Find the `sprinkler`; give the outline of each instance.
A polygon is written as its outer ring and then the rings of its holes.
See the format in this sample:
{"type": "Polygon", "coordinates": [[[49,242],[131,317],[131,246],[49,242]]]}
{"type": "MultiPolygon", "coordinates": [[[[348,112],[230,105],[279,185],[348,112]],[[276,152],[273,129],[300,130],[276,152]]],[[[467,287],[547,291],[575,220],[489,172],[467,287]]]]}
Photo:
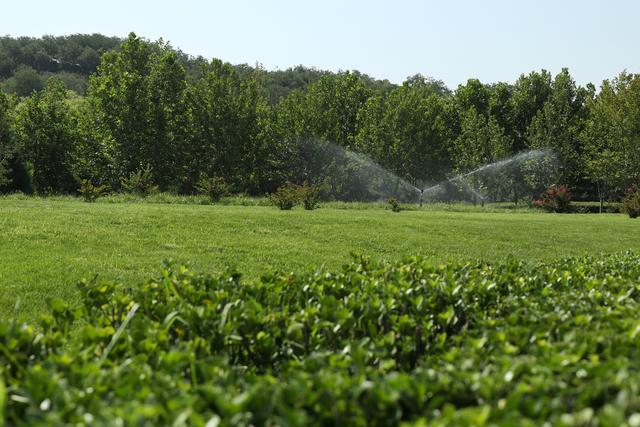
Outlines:
{"type": "Polygon", "coordinates": [[[423,205],[423,195],[424,189],[421,189],[420,192],[419,203],[419,207],[422,207],[423,205]]]}

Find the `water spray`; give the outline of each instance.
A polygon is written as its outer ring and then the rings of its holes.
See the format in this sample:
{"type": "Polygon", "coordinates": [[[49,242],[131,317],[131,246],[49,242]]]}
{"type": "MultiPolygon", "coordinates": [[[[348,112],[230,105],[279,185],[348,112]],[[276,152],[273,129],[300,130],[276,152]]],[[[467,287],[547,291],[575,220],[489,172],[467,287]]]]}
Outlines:
{"type": "Polygon", "coordinates": [[[527,161],[532,160],[549,159],[554,163],[556,159],[555,155],[551,149],[542,149],[538,150],[531,150],[517,154],[509,158],[488,164],[482,166],[469,172],[461,174],[421,190],[421,206],[423,196],[432,197],[440,195],[449,195],[453,194],[450,187],[455,185],[463,192],[472,197],[474,204],[479,201],[483,207],[487,200],[490,200],[490,196],[481,194],[481,192],[470,183],[470,178],[495,173],[506,170],[513,165],[520,165],[527,161]]]}
{"type": "Polygon", "coordinates": [[[507,185],[514,185],[505,180],[492,182],[501,172],[510,173],[509,168],[514,165],[521,165],[530,160],[550,159],[551,163],[555,163],[555,155],[551,149],[533,150],[519,153],[509,158],[487,164],[465,173],[450,178],[431,186],[420,188],[383,167],[364,154],[352,151],[342,146],[312,138],[303,138],[300,144],[300,152],[303,158],[305,173],[305,177],[320,183],[326,183],[338,191],[333,196],[342,200],[384,200],[392,198],[409,203],[415,203],[415,197],[418,196],[418,206],[423,207],[425,203],[434,200],[471,200],[474,204],[479,202],[483,206],[487,202],[498,198],[504,192],[507,185]],[[486,194],[486,183],[487,177],[492,190],[486,194]]]}

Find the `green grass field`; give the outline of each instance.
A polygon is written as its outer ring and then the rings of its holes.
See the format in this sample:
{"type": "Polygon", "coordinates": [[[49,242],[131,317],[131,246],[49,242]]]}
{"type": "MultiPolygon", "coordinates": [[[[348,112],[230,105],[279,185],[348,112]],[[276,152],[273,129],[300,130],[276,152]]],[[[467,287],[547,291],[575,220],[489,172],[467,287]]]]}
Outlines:
{"type": "Polygon", "coordinates": [[[352,252],[368,255],[375,259],[398,259],[408,255],[423,255],[435,261],[451,259],[462,260],[480,258],[495,262],[511,255],[526,260],[551,260],[570,255],[640,249],[640,224],[622,215],[561,215],[530,212],[507,212],[449,211],[428,209],[393,213],[380,207],[373,209],[344,209],[334,204],[316,211],[305,211],[300,208],[287,212],[264,206],[221,206],[138,203],[102,203],[88,204],[71,199],[2,198],[0,202],[0,316],[34,320],[43,309],[48,297],[60,297],[72,302],[77,298],[75,282],[98,273],[101,277],[134,283],[142,281],[157,272],[163,260],[170,258],[190,263],[194,271],[213,272],[222,270],[227,266],[235,267],[248,279],[256,278],[270,269],[289,271],[304,271],[323,264],[334,270],[349,261],[352,252]]]}

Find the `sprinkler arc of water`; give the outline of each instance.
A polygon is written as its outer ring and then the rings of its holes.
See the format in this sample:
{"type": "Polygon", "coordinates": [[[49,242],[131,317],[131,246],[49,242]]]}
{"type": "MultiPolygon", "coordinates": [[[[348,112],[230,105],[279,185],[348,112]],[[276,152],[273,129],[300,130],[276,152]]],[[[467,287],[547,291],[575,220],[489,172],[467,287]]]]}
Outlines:
{"type": "Polygon", "coordinates": [[[509,158],[487,164],[468,172],[456,176],[429,187],[424,188],[421,192],[421,198],[420,202],[422,205],[422,197],[431,193],[444,190],[446,184],[461,183],[475,197],[484,202],[486,198],[466,180],[467,178],[489,171],[494,171],[511,165],[529,160],[548,157],[553,159],[555,156],[553,152],[549,147],[544,149],[537,149],[531,150],[517,154],[509,158]]]}
{"type": "MultiPolygon", "coordinates": [[[[311,139],[302,142],[301,146],[305,149],[310,150],[308,154],[312,160],[318,155],[328,162],[316,170],[315,178],[322,180],[331,177],[331,172],[325,168],[335,159],[345,159],[357,165],[357,169],[351,177],[356,186],[360,185],[366,194],[377,196],[379,200],[391,197],[401,200],[417,202],[422,206],[429,196],[435,193],[449,194],[447,187],[454,185],[462,187],[467,194],[472,194],[476,201],[484,203],[488,196],[484,195],[470,183],[468,178],[488,172],[493,173],[514,164],[533,159],[549,158],[555,160],[555,156],[552,149],[548,148],[531,150],[519,153],[509,158],[487,164],[470,171],[442,181],[437,184],[428,187],[420,188],[386,169],[366,155],[349,149],[343,146],[329,142],[325,140],[311,139]]],[[[310,177],[315,177],[311,173],[310,177]]]]}
{"type": "MultiPolygon", "coordinates": [[[[352,165],[357,165],[357,169],[354,173],[353,178],[366,178],[366,184],[355,184],[361,185],[364,191],[377,196],[380,201],[391,197],[408,202],[415,202],[417,197],[421,194],[421,189],[383,167],[372,159],[366,155],[349,149],[340,145],[323,140],[310,139],[302,142],[303,149],[310,150],[311,156],[318,155],[327,159],[327,166],[335,159],[345,159],[352,165]]],[[[315,178],[321,178],[331,176],[324,167],[316,172],[315,178]]]]}

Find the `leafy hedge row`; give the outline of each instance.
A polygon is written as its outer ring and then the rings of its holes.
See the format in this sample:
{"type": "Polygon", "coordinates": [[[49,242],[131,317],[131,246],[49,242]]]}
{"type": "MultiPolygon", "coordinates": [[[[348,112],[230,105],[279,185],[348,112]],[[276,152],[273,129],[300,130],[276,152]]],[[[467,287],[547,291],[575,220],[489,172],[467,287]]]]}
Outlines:
{"type": "Polygon", "coordinates": [[[304,275],[266,275],[258,283],[244,284],[233,271],[216,277],[196,275],[183,266],[167,265],[158,278],[134,287],[99,281],[80,283],[83,305],[77,308],[55,299],[38,328],[0,320],[0,425],[189,425],[198,426],[237,425],[416,425],[540,425],[543,420],[558,425],[640,426],[640,256],[629,254],[568,260],[548,265],[528,265],[512,260],[494,266],[480,263],[433,265],[417,257],[395,264],[379,264],[360,257],[338,274],[322,271],[304,275]]]}

